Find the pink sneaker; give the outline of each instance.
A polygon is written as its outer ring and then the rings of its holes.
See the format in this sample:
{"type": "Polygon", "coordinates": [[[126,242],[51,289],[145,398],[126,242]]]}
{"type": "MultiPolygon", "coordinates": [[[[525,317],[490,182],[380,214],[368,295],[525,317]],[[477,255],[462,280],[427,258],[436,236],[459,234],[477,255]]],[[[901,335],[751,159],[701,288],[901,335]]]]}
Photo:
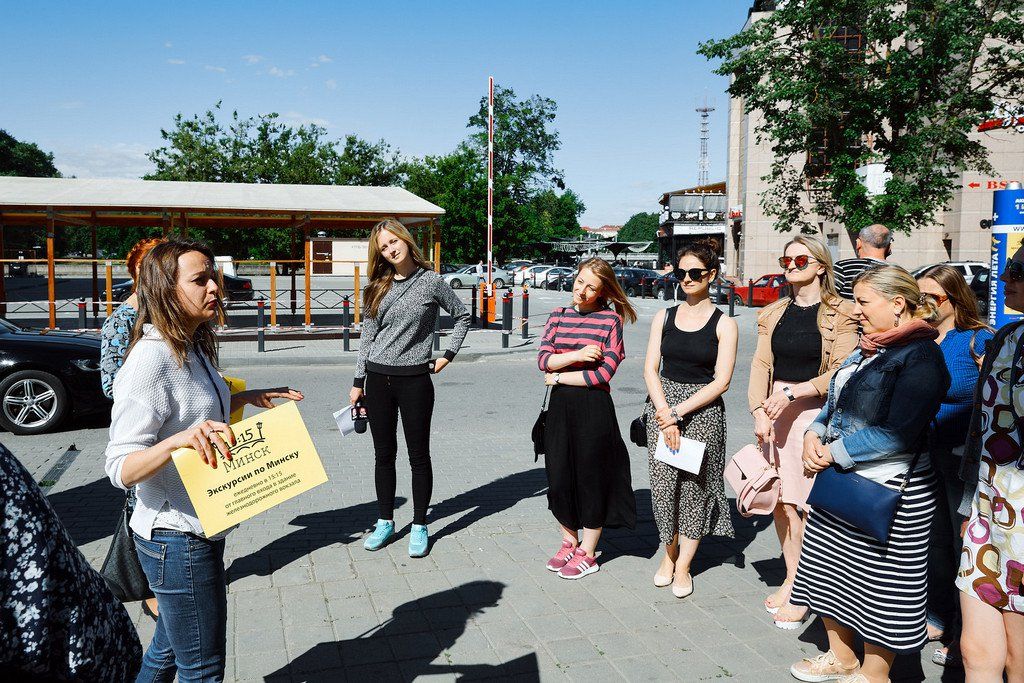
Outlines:
{"type": "Polygon", "coordinates": [[[595,557],[588,557],[582,548],[578,547],[569,561],[558,573],[561,578],[573,580],[581,578],[589,574],[599,571],[599,566],[595,557]]]}
{"type": "Polygon", "coordinates": [[[564,567],[573,555],[576,548],[569,540],[563,540],[562,544],[558,552],[547,562],[546,567],[549,571],[558,572],[564,567]]]}

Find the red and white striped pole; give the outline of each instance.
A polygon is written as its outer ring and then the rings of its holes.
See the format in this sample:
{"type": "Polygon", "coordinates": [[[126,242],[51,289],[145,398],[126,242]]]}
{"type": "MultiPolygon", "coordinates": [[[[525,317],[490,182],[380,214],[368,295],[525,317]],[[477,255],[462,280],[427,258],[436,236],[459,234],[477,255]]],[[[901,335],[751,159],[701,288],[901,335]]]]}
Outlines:
{"type": "Polygon", "coordinates": [[[494,155],[493,151],[494,133],[494,77],[488,77],[488,158],[487,213],[487,295],[491,296],[492,292],[493,226],[493,169],[494,155]]]}

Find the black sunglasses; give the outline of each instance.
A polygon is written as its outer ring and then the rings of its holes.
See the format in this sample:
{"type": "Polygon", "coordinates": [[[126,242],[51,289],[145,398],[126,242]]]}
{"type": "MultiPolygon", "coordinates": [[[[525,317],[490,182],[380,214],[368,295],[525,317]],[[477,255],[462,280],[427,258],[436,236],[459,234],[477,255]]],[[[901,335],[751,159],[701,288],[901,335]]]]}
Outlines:
{"type": "Polygon", "coordinates": [[[1024,281],[1024,262],[1019,261],[1008,260],[1001,276],[1014,281],[1024,281]]]}
{"type": "Polygon", "coordinates": [[[687,275],[691,281],[700,281],[704,276],[706,274],[710,272],[708,269],[694,268],[688,269],[684,269],[677,267],[675,267],[673,272],[674,276],[677,280],[682,281],[687,275]]]}
{"type": "Polygon", "coordinates": [[[817,260],[806,255],[799,255],[795,257],[782,256],[778,260],[779,265],[784,269],[788,269],[791,263],[795,264],[796,269],[801,271],[807,268],[811,262],[818,262],[817,260]]]}

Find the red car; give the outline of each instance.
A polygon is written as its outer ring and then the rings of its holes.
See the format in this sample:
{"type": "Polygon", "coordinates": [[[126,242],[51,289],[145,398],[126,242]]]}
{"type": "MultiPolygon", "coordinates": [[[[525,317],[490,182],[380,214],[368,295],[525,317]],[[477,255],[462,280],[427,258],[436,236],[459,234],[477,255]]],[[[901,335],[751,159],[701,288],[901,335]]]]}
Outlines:
{"type": "MultiPolygon", "coordinates": [[[[780,298],[783,287],[787,284],[784,274],[769,274],[761,277],[753,282],[753,306],[764,306],[776,301],[780,298]]],[[[735,287],[735,292],[746,305],[750,300],[749,285],[735,287]]]]}

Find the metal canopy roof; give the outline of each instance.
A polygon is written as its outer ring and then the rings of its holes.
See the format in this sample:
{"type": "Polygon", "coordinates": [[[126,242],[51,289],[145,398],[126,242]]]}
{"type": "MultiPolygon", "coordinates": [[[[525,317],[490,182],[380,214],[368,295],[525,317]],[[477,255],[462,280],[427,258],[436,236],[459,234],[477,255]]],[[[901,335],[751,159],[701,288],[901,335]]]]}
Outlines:
{"type": "Polygon", "coordinates": [[[42,225],[48,221],[47,211],[52,210],[58,223],[138,226],[166,225],[168,221],[204,227],[238,227],[285,226],[301,220],[304,225],[326,228],[364,227],[385,216],[397,217],[407,224],[426,223],[444,214],[444,210],[404,189],[396,187],[223,183],[110,179],[0,177],[0,222],[6,225],[42,225]]]}

